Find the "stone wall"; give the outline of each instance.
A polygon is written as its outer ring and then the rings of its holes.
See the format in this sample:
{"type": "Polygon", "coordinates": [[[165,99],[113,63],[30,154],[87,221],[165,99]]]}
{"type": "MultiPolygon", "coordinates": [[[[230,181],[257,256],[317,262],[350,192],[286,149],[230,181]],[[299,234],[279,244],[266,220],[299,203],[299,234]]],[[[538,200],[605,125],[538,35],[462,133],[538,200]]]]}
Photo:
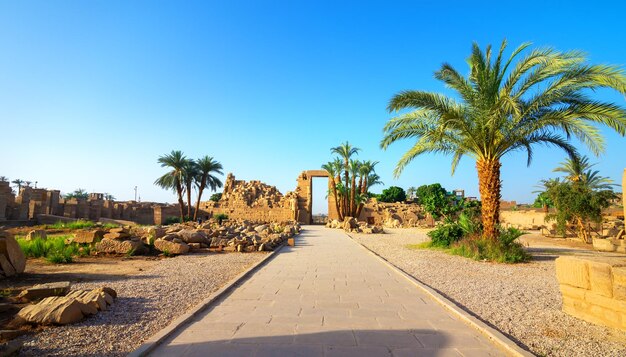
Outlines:
{"type": "Polygon", "coordinates": [[[0,181],[0,221],[6,220],[10,212],[9,211],[10,207],[14,204],[15,197],[8,181],[0,181]]]}
{"type": "Polygon", "coordinates": [[[501,224],[505,227],[512,227],[525,230],[538,230],[545,226],[546,226],[545,219],[546,213],[541,210],[520,210],[514,211],[500,210],[500,218],[501,224]]]}
{"type": "Polygon", "coordinates": [[[424,212],[421,206],[413,203],[406,203],[402,202],[390,203],[379,202],[372,197],[364,206],[358,219],[372,225],[390,227],[388,228],[411,227],[430,227],[434,226],[434,221],[431,216],[424,212]]]}
{"type": "Polygon", "coordinates": [[[556,261],[556,270],[563,301],[563,311],[571,315],[589,322],[626,331],[626,258],[606,257],[577,257],[561,256],[556,261]]]}

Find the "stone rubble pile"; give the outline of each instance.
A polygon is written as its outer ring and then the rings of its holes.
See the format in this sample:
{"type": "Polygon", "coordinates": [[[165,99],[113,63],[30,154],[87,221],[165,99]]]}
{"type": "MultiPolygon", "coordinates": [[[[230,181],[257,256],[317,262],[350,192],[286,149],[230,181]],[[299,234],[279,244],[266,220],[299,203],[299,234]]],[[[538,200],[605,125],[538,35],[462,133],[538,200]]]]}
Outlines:
{"type": "Polygon", "coordinates": [[[617,219],[612,219],[602,222],[602,237],[593,237],[592,241],[593,247],[596,251],[615,252],[626,254],[626,233],[624,223],[624,221],[617,219]]]}
{"type": "Polygon", "coordinates": [[[139,255],[149,253],[152,247],[157,251],[167,255],[181,255],[200,249],[217,248],[227,251],[247,252],[258,251],[271,251],[288,239],[299,233],[301,228],[299,224],[291,222],[281,223],[261,223],[244,220],[227,220],[219,224],[215,219],[201,224],[194,222],[188,222],[162,227],[158,226],[146,227],[123,227],[108,229],[85,230],[76,232],[75,237],[71,242],[93,245],[96,252],[110,254],[128,254],[139,255]]]}
{"type": "Polygon", "coordinates": [[[328,222],[326,225],[327,228],[342,229],[347,232],[356,233],[374,234],[379,233],[384,233],[383,229],[382,227],[374,226],[369,225],[367,222],[358,222],[355,218],[351,217],[345,217],[343,223],[336,219],[328,222]]]}
{"type": "Polygon", "coordinates": [[[18,297],[23,300],[30,301],[39,300],[38,302],[28,305],[20,310],[17,315],[18,318],[27,323],[37,325],[63,325],[77,322],[88,316],[94,315],[101,311],[107,310],[117,296],[116,292],[112,288],[105,287],[89,290],[78,290],[70,291],[70,282],[63,282],[61,283],[54,283],[37,285],[23,291],[18,297]]]}
{"type": "Polygon", "coordinates": [[[26,258],[19,245],[15,239],[8,232],[0,231],[0,279],[23,273],[26,265],[26,258]]]}
{"type": "Polygon", "coordinates": [[[375,225],[382,226],[388,228],[399,228],[422,227],[429,228],[434,226],[435,222],[430,215],[426,213],[420,205],[410,203],[398,202],[393,203],[379,202],[373,198],[364,208],[365,215],[372,218],[375,225]]]}

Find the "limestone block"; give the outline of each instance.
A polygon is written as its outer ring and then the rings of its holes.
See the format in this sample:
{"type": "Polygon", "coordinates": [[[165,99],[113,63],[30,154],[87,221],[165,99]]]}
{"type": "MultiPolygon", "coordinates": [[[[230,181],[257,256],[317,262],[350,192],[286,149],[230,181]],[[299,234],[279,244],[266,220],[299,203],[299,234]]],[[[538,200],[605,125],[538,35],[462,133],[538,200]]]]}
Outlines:
{"type": "Polygon", "coordinates": [[[604,296],[609,297],[613,296],[612,270],[610,264],[606,263],[593,261],[588,261],[589,270],[589,274],[591,289],[594,293],[604,296]]]}
{"type": "Polygon", "coordinates": [[[612,272],[613,274],[613,298],[620,300],[626,300],[626,267],[614,267],[612,272]]]}
{"type": "Polygon", "coordinates": [[[598,251],[611,252],[615,252],[617,248],[613,243],[612,239],[593,238],[593,248],[598,251]]]}
{"type": "Polygon", "coordinates": [[[585,300],[585,294],[588,290],[563,284],[560,284],[559,287],[563,297],[568,297],[573,299],[582,300],[580,301],[585,300]]]}
{"type": "Polygon", "coordinates": [[[38,238],[45,239],[47,238],[47,234],[45,230],[31,230],[27,235],[25,238],[25,239],[30,241],[31,240],[38,238]]]}
{"type": "Polygon", "coordinates": [[[587,290],[591,288],[588,262],[582,259],[574,257],[563,256],[556,259],[555,263],[556,267],[557,278],[560,284],[565,284],[576,287],[582,288],[587,290]]]}
{"type": "Polygon", "coordinates": [[[63,282],[59,282],[40,284],[35,285],[30,288],[24,290],[18,295],[18,299],[29,301],[39,300],[45,298],[52,296],[64,296],[70,291],[71,284],[68,280],[63,282]]]}
{"type": "Polygon", "coordinates": [[[75,233],[75,237],[73,241],[74,243],[89,244],[95,243],[103,239],[104,234],[104,230],[95,230],[93,231],[78,231],[75,233]]]}
{"type": "Polygon", "coordinates": [[[37,304],[27,306],[18,312],[18,316],[30,323],[45,324],[58,324],[62,325],[80,321],[84,317],[82,304],[73,298],[63,297],[49,297],[44,299],[37,304]]]}

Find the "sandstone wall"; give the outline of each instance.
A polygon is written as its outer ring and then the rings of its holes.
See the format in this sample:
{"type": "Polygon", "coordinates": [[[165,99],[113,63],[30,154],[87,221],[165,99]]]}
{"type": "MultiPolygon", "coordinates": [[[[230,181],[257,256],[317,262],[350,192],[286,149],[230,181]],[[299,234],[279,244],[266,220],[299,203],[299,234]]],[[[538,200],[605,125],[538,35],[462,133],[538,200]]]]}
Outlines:
{"type": "Polygon", "coordinates": [[[255,180],[251,181],[236,180],[234,175],[228,173],[221,199],[219,202],[207,201],[201,202],[199,217],[206,218],[219,214],[224,214],[228,215],[229,219],[241,219],[254,221],[273,222],[283,222],[297,219],[296,214],[296,210],[298,198],[294,192],[290,192],[284,195],[277,190],[275,186],[271,186],[255,180]]]}
{"type": "Polygon", "coordinates": [[[364,206],[358,219],[373,225],[382,226],[393,228],[402,227],[415,227],[419,226],[426,227],[430,227],[434,226],[434,219],[424,212],[421,206],[413,203],[406,203],[402,202],[390,203],[379,202],[372,197],[364,206]]]}
{"type": "Polygon", "coordinates": [[[523,210],[513,211],[501,210],[500,217],[501,224],[505,227],[512,227],[520,229],[533,230],[541,229],[542,226],[546,226],[545,219],[546,213],[542,211],[532,210],[523,210]]]}
{"type": "Polygon", "coordinates": [[[602,257],[577,257],[561,256],[556,261],[556,270],[563,301],[563,311],[571,315],[589,322],[626,331],[626,258],[602,257]]]}

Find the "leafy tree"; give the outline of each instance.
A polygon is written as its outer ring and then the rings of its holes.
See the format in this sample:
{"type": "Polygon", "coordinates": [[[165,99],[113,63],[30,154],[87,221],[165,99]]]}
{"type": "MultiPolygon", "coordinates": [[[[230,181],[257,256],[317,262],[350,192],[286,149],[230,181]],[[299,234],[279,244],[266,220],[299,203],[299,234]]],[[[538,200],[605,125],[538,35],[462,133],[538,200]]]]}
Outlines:
{"type": "Polygon", "coordinates": [[[197,220],[201,197],[205,188],[210,188],[213,192],[218,188],[223,186],[223,183],[214,175],[216,174],[223,175],[223,169],[222,164],[217,161],[212,157],[208,156],[204,156],[196,161],[197,173],[195,177],[195,182],[198,192],[196,207],[194,214],[193,221],[197,220]]]}
{"type": "Polygon", "coordinates": [[[222,193],[215,193],[210,196],[210,200],[214,202],[219,202],[222,196],[222,193]]]}
{"type": "Polygon", "coordinates": [[[565,234],[567,222],[574,222],[578,229],[578,235],[584,242],[591,243],[591,239],[589,231],[586,225],[586,221],[601,222],[602,216],[602,210],[610,206],[611,200],[616,197],[612,191],[608,190],[593,190],[583,182],[579,181],[570,182],[557,179],[545,181],[546,191],[546,195],[553,201],[557,212],[546,216],[546,221],[555,220],[557,224],[557,228],[560,234],[565,234]]]}
{"type": "Polygon", "coordinates": [[[545,212],[548,212],[548,208],[553,207],[554,207],[554,204],[550,198],[546,193],[547,192],[540,192],[536,198],[532,206],[536,208],[543,208],[545,212]]]}
{"type": "Polygon", "coordinates": [[[65,200],[66,199],[81,199],[85,200],[89,198],[89,195],[86,190],[79,188],[74,191],[63,196],[65,200]]]}
{"type": "Polygon", "coordinates": [[[444,64],[434,76],[458,94],[458,98],[431,92],[413,90],[400,92],[391,99],[388,108],[390,112],[414,109],[390,120],[384,128],[385,135],[381,143],[383,150],[398,140],[412,138],[416,142],[400,159],[394,172],[396,176],[417,156],[427,153],[439,153],[452,155],[452,174],[463,156],[467,155],[476,160],[482,208],[483,233],[486,238],[494,241],[498,238],[499,207],[501,197],[500,160],[509,153],[520,150],[527,151],[529,165],[532,158],[533,148],[538,144],[550,145],[563,149],[571,158],[577,155],[576,149],[569,142],[570,136],[575,136],[597,155],[604,150],[604,141],[599,129],[591,124],[604,124],[623,136],[626,132],[626,109],[615,104],[597,100],[592,97],[597,89],[610,88],[626,95],[626,77],[623,70],[617,66],[588,64],[584,55],[578,51],[560,52],[550,48],[536,49],[518,58],[531,44],[523,44],[513,51],[508,60],[502,60],[507,42],[503,41],[498,53],[494,54],[490,45],[484,51],[475,43],[467,62],[470,70],[467,79],[449,64],[444,64]]]}
{"type": "Polygon", "coordinates": [[[392,186],[388,188],[383,190],[379,198],[379,201],[384,202],[402,202],[406,200],[406,194],[404,190],[400,187],[394,186],[392,186]]]}
{"type": "Polygon", "coordinates": [[[416,192],[419,202],[423,207],[425,211],[431,214],[433,218],[438,219],[441,217],[448,218],[459,211],[463,208],[462,202],[452,193],[449,192],[438,183],[428,185],[423,185],[417,188],[416,192]]]}
{"type": "Polygon", "coordinates": [[[188,160],[180,150],[174,150],[170,153],[159,157],[158,162],[161,166],[170,170],[165,174],[157,179],[155,182],[156,185],[165,189],[172,190],[177,193],[180,210],[180,221],[183,222],[185,218],[184,215],[184,207],[183,194],[185,187],[185,173],[188,165],[189,159],[188,160]]]}

